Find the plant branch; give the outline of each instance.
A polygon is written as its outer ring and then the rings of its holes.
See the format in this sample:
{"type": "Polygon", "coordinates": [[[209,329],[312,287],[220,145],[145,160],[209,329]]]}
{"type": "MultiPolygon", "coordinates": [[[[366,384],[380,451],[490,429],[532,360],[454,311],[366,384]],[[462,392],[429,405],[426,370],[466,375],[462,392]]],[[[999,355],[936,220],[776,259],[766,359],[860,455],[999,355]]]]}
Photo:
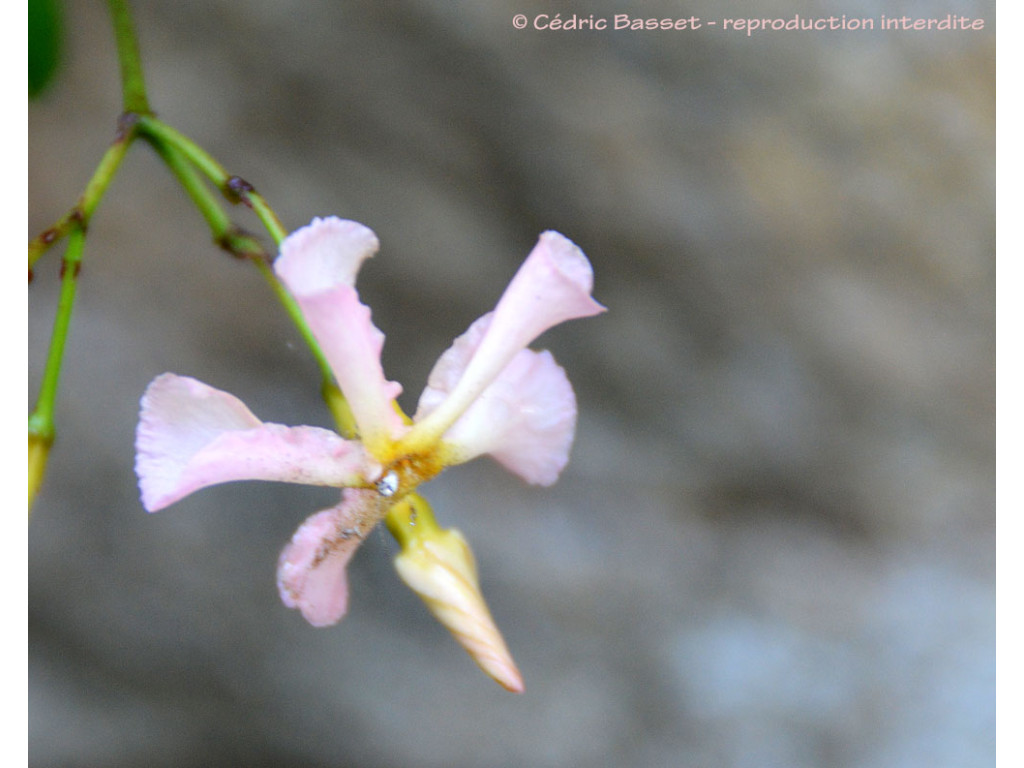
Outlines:
{"type": "Polygon", "coordinates": [[[166,123],[150,115],[139,118],[139,131],[149,139],[159,141],[165,145],[173,147],[183,155],[219,189],[226,199],[233,203],[242,203],[253,210],[278,246],[287,236],[287,232],[274,212],[253,186],[239,176],[232,175],[206,151],[189,138],[166,123]]]}
{"type": "Polygon", "coordinates": [[[29,456],[29,509],[42,480],[50,447],[55,437],[54,415],[59,380],[75,296],[85,240],[85,226],[83,220],[78,218],[68,237],[68,243],[62,263],[61,288],[43,376],[35,407],[28,420],[29,456]]]}
{"type": "Polygon", "coordinates": [[[127,0],[107,0],[113,24],[121,73],[124,112],[128,113],[147,114],[151,112],[146,91],[137,39],[127,0]]]}
{"type": "MultiPolygon", "coordinates": [[[[147,133],[146,138],[183,187],[210,227],[214,241],[222,248],[237,257],[250,260],[261,273],[308,345],[320,369],[325,389],[333,384],[333,373],[297,303],[270,267],[271,256],[256,238],[233,224],[230,218],[190,161],[198,153],[202,156],[206,168],[221,167],[209,155],[187,140],[194,149],[191,155],[186,155],[178,146],[165,140],[166,135],[180,134],[161,131],[157,133],[147,133]]],[[[238,178],[219,173],[218,178],[238,178]]],[[[269,206],[259,198],[269,212],[269,206]]],[[[278,220],[271,210],[273,221],[278,220]]]]}
{"type": "Polygon", "coordinates": [[[346,400],[334,382],[333,373],[296,301],[271,268],[272,257],[257,238],[234,225],[220,200],[203,179],[205,175],[227,201],[244,204],[252,210],[279,248],[288,234],[275,213],[253,186],[240,177],[231,175],[206,151],[189,138],[153,115],[148,100],[137,39],[127,0],[108,0],[120,66],[124,109],[114,141],[103,156],[75,207],[49,228],[28,242],[29,278],[35,263],[52,245],[67,236],[68,240],[61,267],[61,288],[43,376],[35,407],[29,417],[29,507],[41,482],[55,433],[54,417],[58,385],[89,222],[119,168],[131,143],[140,136],[149,142],[201,213],[219,246],[236,257],[250,260],[264,277],[314,355],[322,375],[322,393],[344,436],[355,437],[356,427],[346,400]]]}
{"type": "Polygon", "coordinates": [[[61,267],[61,286],[51,340],[36,406],[29,420],[29,433],[51,441],[54,435],[53,417],[59,376],[67,338],[85,241],[85,231],[83,223],[79,221],[77,226],[71,231],[61,267]]]}

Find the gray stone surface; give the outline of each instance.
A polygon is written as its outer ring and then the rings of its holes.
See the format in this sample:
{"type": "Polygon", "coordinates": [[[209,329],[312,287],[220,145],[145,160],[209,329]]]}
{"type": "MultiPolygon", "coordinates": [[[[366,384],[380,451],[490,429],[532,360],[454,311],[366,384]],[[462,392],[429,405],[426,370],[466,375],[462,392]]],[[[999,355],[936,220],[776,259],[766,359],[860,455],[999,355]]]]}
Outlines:
{"type": "MultiPolygon", "coordinates": [[[[572,463],[553,489],[530,489],[486,461],[452,470],[426,488],[442,523],[461,527],[474,545],[490,605],[525,676],[527,694],[513,697],[485,678],[393,574],[389,536],[376,533],[353,561],[351,614],[336,628],[315,630],[278,602],[274,581],[275,558],[297,524],[335,495],[293,486],[238,484],[204,491],[154,516],[142,512],[131,467],[137,401],[150,378],[169,369],[236,393],[265,420],[327,425],[314,364],[256,273],[213,249],[199,217],[142,144],[133,150],[91,227],[59,405],[59,438],[29,532],[29,746],[33,766],[674,766],[900,768],[994,764],[994,280],[994,3],[910,3],[905,13],[932,18],[952,10],[987,21],[984,32],[544,32],[512,28],[513,13],[723,17],[713,3],[350,2],[184,0],[135,4],[154,108],[263,192],[291,229],[325,213],[357,219],[377,230],[383,249],[359,280],[386,340],[385,366],[411,408],[437,354],[494,301],[543,228],[570,235],[591,256],[605,316],[560,327],[540,340],[570,372],[582,412],[572,463]]],[[[42,230],[72,204],[112,135],[120,100],[112,42],[102,3],[69,3],[69,60],[57,87],[29,110],[30,234],[42,230]]],[[[30,393],[37,387],[56,294],[57,258],[49,254],[30,288],[30,393]]],[[[880,16],[885,4],[792,1],[742,4],[750,16],[880,16]]]]}

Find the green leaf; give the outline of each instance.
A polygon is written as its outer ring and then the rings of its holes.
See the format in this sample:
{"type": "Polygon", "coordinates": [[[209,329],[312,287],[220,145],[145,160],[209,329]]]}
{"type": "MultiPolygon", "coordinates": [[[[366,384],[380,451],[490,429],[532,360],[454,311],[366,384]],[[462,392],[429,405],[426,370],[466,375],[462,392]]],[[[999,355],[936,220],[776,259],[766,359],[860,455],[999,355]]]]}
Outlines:
{"type": "Polygon", "coordinates": [[[28,0],[28,92],[30,98],[38,96],[53,78],[61,56],[62,38],[62,10],[60,0],[28,0]]]}

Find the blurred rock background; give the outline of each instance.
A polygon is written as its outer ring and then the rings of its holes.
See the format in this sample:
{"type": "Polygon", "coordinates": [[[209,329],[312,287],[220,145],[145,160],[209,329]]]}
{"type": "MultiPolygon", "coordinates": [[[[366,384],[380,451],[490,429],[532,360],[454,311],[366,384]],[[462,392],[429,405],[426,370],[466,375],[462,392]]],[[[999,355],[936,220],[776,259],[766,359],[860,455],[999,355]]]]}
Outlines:
{"type": "MultiPolygon", "coordinates": [[[[59,404],[59,437],[29,531],[29,751],[33,766],[682,766],[894,768],[991,765],[994,760],[994,218],[995,10],[992,2],[751,2],[730,10],[708,2],[377,2],[180,0],[134,4],[152,103],[160,114],[261,190],[291,229],[327,213],[360,220],[378,232],[383,250],[360,274],[361,292],[386,336],[385,367],[411,409],[436,355],[494,301],[543,228],[563,231],[589,254],[607,315],[561,327],[540,340],[570,372],[581,408],[571,465],[553,489],[531,489],[486,460],[448,472],[426,489],[443,524],[460,527],[475,546],[486,596],[527,681],[525,696],[508,695],[479,671],[392,572],[393,540],[378,532],[353,560],[351,613],[337,628],[314,630],[280,604],[273,579],[277,553],[304,517],[337,499],[329,490],[251,483],[206,490],[154,516],[140,508],[132,468],[137,401],[150,378],[166,370],[194,376],[240,396],[264,420],[329,426],[311,359],[256,272],[216,251],[191,205],[143,144],[132,150],[90,230],[59,404]],[[608,16],[945,16],[949,11],[986,20],[983,32],[561,32],[513,29],[513,14],[608,16]]],[[[30,235],[41,231],[72,205],[112,136],[120,107],[116,60],[104,3],[67,3],[68,55],[56,86],[29,108],[30,235]]],[[[30,393],[37,389],[57,291],[58,253],[40,261],[30,292],[30,393]]]]}

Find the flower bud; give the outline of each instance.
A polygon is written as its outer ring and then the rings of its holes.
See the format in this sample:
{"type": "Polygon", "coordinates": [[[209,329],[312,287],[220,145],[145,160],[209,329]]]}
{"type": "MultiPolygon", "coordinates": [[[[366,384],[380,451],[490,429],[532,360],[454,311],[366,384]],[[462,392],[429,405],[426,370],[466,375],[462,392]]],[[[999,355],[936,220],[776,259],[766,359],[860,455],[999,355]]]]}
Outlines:
{"type": "Polygon", "coordinates": [[[492,618],[480,591],[475,561],[467,541],[459,530],[441,529],[434,522],[426,501],[414,493],[394,507],[388,519],[389,527],[402,544],[402,551],[395,559],[396,568],[403,581],[423,599],[431,613],[442,623],[482,669],[497,682],[512,692],[522,692],[524,688],[522,678],[492,618]],[[405,530],[395,531],[401,525],[405,530]]]}

